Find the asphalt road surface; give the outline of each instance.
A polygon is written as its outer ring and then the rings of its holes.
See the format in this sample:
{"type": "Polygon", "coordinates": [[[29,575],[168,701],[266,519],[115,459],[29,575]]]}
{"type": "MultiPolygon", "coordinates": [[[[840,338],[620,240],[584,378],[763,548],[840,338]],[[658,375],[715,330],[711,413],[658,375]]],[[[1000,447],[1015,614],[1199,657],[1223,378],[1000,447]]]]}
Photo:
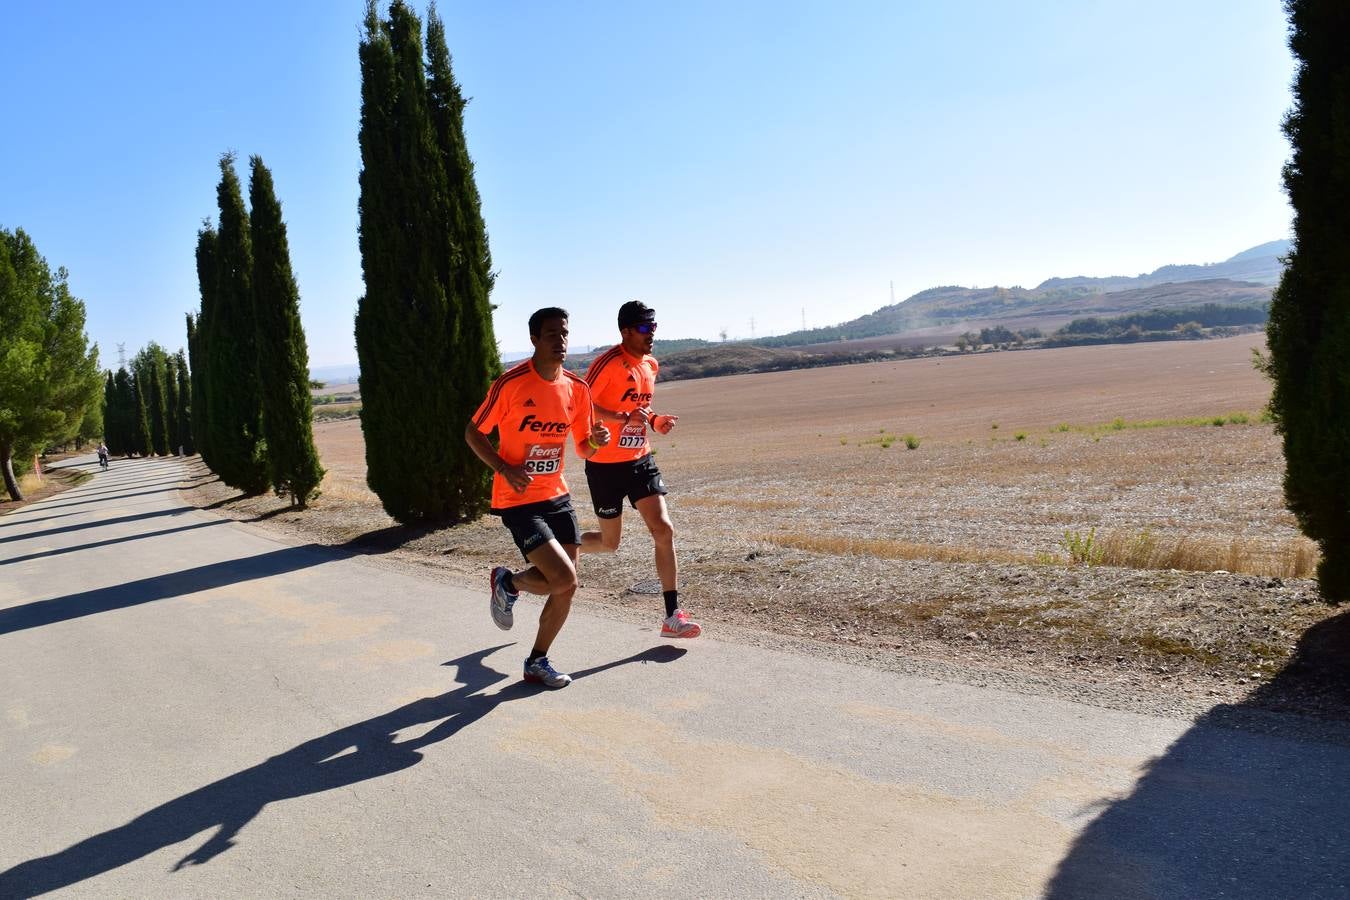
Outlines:
{"type": "MultiPolygon", "coordinates": [[[[612,897],[1343,897],[1350,894],[1350,741],[1245,730],[910,677],[718,640],[716,622],[704,622],[711,636],[677,646],[647,628],[575,611],[551,656],[576,682],[553,693],[520,682],[539,603],[523,599],[511,633],[493,627],[483,584],[457,589],[322,547],[288,545],[185,505],[176,491],[181,465],[175,460],[118,461],[84,485],[0,519],[0,897],[43,895],[143,897],[612,897]]],[[[503,530],[502,561],[515,554],[503,530]]]]}

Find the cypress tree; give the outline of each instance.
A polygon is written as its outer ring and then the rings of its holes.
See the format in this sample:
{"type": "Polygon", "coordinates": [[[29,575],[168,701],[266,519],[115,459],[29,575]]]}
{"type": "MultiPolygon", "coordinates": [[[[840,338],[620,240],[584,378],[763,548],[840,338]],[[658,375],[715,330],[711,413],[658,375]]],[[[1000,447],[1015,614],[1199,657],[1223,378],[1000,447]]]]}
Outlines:
{"type": "MultiPolygon", "coordinates": [[[[186,328],[190,365],[190,406],[192,413],[190,420],[190,445],[201,455],[205,463],[210,466],[209,453],[206,448],[204,440],[206,429],[205,422],[207,414],[203,383],[206,354],[202,346],[204,339],[203,330],[200,326],[208,304],[206,286],[207,282],[202,278],[203,233],[199,231],[198,260],[199,281],[202,287],[202,308],[196,320],[190,313],[186,314],[186,328]]],[[[215,236],[213,231],[209,244],[213,246],[215,236]]],[[[209,245],[206,252],[209,261],[211,250],[209,245]]]]}
{"type": "MultiPolygon", "coordinates": [[[[432,1],[428,16],[428,87],[429,105],[442,167],[446,175],[450,238],[455,252],[446,258],[440,276],[446,288],[448,304],[447,326],[441,368],[450,378],[456,402],[446,426],[451,434],[460,434],[501,368],[493,326],[489,295],[494,281],[486,227],[464,131],[463,113],[467,103],[453,74],[444,26],[432,1]]],[[[487,511],[492,476],[463,442],[454,441],[449,449],[452,484],[459,491],[454,503],[458,518],[476,518],[487,511]]]]}
{"type": "Polygon", "coordinates": [[[1293,105],[1283,126],[1294,153],[1284,169],[1284,184],[1294,211],[1293,240],[1285,271],[1273,297],[1268,327],[1269,369],[1274,381],[1271,408],[1283,439],[1286,468],[1284,487],[1286,501],[1304,533],[1318,543],[1322,554],[1317,573],[1321,594],[1330,602],[1350,601],[1350,52],[1350,7],[1342,0],[1291,0],[1285,5],[1291,21],[1290,46],[1298,62],[1293,105]]]}
{"type": "MultiPolygon", "coordinates": [[[[178,407],[177,415],[178,427],[177,441],[187,455],[195,454],[195,445],[192,420],[192,381],[188,367],[188,361],[182,349],[176,355],[178,407]]],[[[189,333],[191,333],[191,317],[189,316],[189,333]]]]}
{"type": "Polygon", "coordinates": [[[165,355],[159,344],[152,343],[137,355],[141,361],[140,367],[145,380],[146,390],[145,398],[151,438],[151,451],[156,455],[165,455],[169,453],[169,434],[167,417],[165,355]]]}
{"type": "Polygon", "coordinates": [[[115,424],[109,436],[108,442],[110,451],[117,455],[128,456],[136,452],[137,433],[135,428],[136,402],[134,386],[131,376],[125,367],[120,367],[112,376],[113,394],[111,409],[116,408],[115,424]]]}
{"type": "Polygon", "coordinates": [[[104,411],[104,429],[103,442],[108,446],[110,455],[120,452],[114,448],[118,447],[117,418],[120,411],[118,408],[114,375],[111,370],[106,370],[103,399],[104,411]]]}
{"type": "Polygon", "coordinates": [[[369,1],[360,53],[362,80],[360,207],[360,240],[366,295],[359,299],[355,333],[361,371],[362,417],[369,484],[391,516],[402,523],[459,521],[479,515],[486,507],[487,479],[456,437],[496,374],[495,343],[484,349],[474,337],[485,326],[466,322],[465,309],[477,309],[464,285],[473,279],[457,272],[472,258],[486,260],[486,243],[461,249],[455,219],[463,204],[454,202],[436,121],[445,121],[448,135],[462,102],[451,110],[458,89],[450,75],[448,53],[436,65],[436,96],[429,90],[419,20],[402,0],[393,0],[387,21],[379,20],[374,1],[369,1]]]}
{"type": "Polygon", "coordinates": [[[299,311],[299,296],[290,261],[286,229],[274,188],[272,176],[259,156],[251,156],[250,213],[253,253],[253,283],[255,319],[257,323],[258,367],[262,389],[263,421],[272,484],[278,495],[289,494],[294,505],[304,509],[324,476],[312,435],[312,411],[306,342],[299,311]]]}
{"type": "Polygon", "coordinates": [[[141,372],[135,372],[132,379],[134,398],[132,429],[132,450],[140,456],[149,456],[153,451],[153,445],[146,398],[147,386],[146,381],[141,372]]]}
{"type": "Polygon", "coordinates": [[[206,330],[207,374],[204,385],[207,396],[209,463],[223,482],[250,494],[263,493],[269,486],[266,446],[262,434],[261,392],[257,371],[257,327],[253,312],[252,281],[252,253],[249,223],[232,153],[220,157],[221,180],[218,187],[219,222],[214,259],[216,277],[213,309],[206,330]]]}
{"type": "Polygon", "coordinates": [[[166,441],[169,455],[177,455],[180,446],[178,413],[179,407],[177,361],[174,355],[165,353],[165,401],[166,441]]]}

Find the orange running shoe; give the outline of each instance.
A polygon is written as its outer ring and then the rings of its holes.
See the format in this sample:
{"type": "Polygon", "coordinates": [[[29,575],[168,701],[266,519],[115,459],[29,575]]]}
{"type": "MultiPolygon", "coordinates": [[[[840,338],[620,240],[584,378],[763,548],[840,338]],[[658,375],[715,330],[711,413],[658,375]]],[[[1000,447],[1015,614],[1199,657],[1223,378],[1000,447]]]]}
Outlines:
{"type": "Polygon", "coordinates": [[[663,620],[661,636],[665,638],[673,638],[690,639],[699,637],[701,633],[701,627],[698,623],[690,621],[684,609],[676,609],[673,615],[663,620]]]}

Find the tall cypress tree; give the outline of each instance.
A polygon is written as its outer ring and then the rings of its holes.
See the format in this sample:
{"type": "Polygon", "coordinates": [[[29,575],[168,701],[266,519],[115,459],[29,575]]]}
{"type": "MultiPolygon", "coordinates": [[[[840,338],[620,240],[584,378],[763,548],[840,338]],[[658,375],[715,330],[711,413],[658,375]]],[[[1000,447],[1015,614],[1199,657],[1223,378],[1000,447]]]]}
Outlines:
{"type": "Polygon", "coordinates": [[[429,92],[419,19],[402,0],[394,0],[383,22],[369,0],[360,53],[362,72],[360,238],[366,294],[359,300],[355,333],[360,366],[368,481],[390,515],[402,523],[460,521],[480,514],[486,506],[487,480],[454,434],[468,419],[496,372],[495,343],[485,349],[473,335],[482,333],[483,324],[467,324],[464,309],[477,310],[462,284],[472,279],[457,272],[471,257],[486,260],[486,237],[479,248],[461,249],[455,217],[462,206],[454,201],[436,121],[451,122],[447,109],[458,92],[449,73],[448,52],[436,66],[436,98],[429,92]],[[467,333],[469,349],[460,347],[467,333]]]}
{"type": "Polygon", "coordinates": [[[110,454],[121,454],[119,438],[119,424],[117,418],[120,412],[118,407],[114,374],[111,370],[107,370],[104,389],[104,442],[109,449],[110,454]]]}
{"type": "Polygon", "coordinates": [[[1286,463],[1285,497],[1303,532],[1318,543],[1322,556],[1317,572],[1321,595],[1330,602],[1350,601],[1350,52],[1350,7],[1342,0],[1291,0],[1285,5],[1291,19],[1290,46],[1298,62],[1293,106],[1283,125],[1294,154],[1284,168],[1284,183],[1294,211],[1293,246],[1271,304],[1268,339],[1274,387],[1271,404],[1283,440],[1286,463]]]}
{"type": "Polygon", "coordinates": [[[180,449],[178,413],[179,407],[177,361],[175,356],[166,352],[164,357],[165,369],[165,403],[166,441],[169,455],[176,455],[180,449]]]}
{"type": "Polygon", "coordinates": [[[312,403],[310,394],[307,347],[299,311],[299,296],[290,261],[286,229],[274,188],[272,176],[259,156],[251,156],[250,213],[253,253],[253,288],[258,347],[258,368],[262,387],[263,419],[272,485],[278,494],[290,494],[293,504],[304,509],[324,476],[312,435],[312,403]]]}
{"type": "MultiPolygon", "coordinates": [[[[200,324],[203,320],[208,303],[206,286],[207,282],[202,275],[203,244],[205,240],[203,233],[199,231],[198,256],[199,281],[202,288],[202,308],[195,320],[191,313],[186,314],[186,329],[190,366],[190,444],[208,466],[210,466],[210,455],[205,443],[207,408],[204,396],[203,378],[207,355],[203,348],[204,334],[200,324]]],[[[212,267],[211,292],[214,292],[214,271],[212,267]]],[[[214,245],[214,232],[211,231],[210,247],[214,245]]],[[[212,251],[209,247],[206,251],[208,259],[212,251]]]]}
{"type": "MultiPolygon", "coordinates": [[[[441,162],[447,181],[448,223],[454,252],[446,258],[439,276],[446,288],[448,311],[441,369],[450,376],[455,402],[447,428],[451,434],[461,434],[477,405],[501,371],[489,296],[494,281],[486,226],[482,216],[480,198],[464,133],[463,113],[467,103],[453,74],[444,28],[433,0],[428,13],[428,88],[429,106],[441,162]]],[[[492,476],[463,442],[453,441],[449,461],[452,483],[458,494],[454,501],[458,518],[476,518],[487,511],[492,476]]]]}
{"type": "MultiPolygon", "coordinates": [[[[134,385],[131,375],[125,367],[120,367],[112,376],[113,388],[113,403],[116,409],[115,430],[109,437],[108,443],[111,453],[126,456],[137,452],[138,431],[135,424],[137,407],[134,385]]],[[[111,411],[114,407],[110,405],[110,420],[111,411]]]]}
{"type": "Polygon", "coordinates": [[[187,358],[181,348],[176,355],[176,363],[178,406],[177,415],[178,427],[177,442],[189,456],[195,452],[195,445],[192,420],[192,390],[187,358]]]}
{"type": "Polygon", "coordinates": [[[144,386],[144,397],[151,441],[150,451],[157,455],[166,455],[170,452],[169,443],[169,427],[167,414],[165,353],[157,343],[152,342],[138,354],[135,363],[144,386]]]}
{"type": "Polygon", "coordinates": [[[134,394],[133,416],[131,437],[133,451],[141,456],[150,456],[153,452],[153,444],[146,399],[148,386],[141,372],[134,372],[131,383],[134,394]]]}
{"type": "Polygon", "coordinates": [[[263,493],[269,487],[267,452],[262,433],[261,391],[257,371],[257,327],[253,312],[252,281],[252,250],[248,218],[232,154],[226,153],[220,160],[221,180],[218,186],[219,221],[214,260],[216,275],[214,306],[206,331],[207,373],[204,385],[207,396],[209,463],[222,481],[249,494],[263,493]]]}

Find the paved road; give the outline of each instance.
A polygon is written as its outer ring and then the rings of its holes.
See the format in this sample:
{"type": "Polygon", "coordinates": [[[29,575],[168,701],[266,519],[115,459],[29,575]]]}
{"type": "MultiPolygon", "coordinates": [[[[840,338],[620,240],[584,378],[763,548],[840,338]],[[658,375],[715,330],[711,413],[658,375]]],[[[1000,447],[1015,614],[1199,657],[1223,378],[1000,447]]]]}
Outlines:
{"type": "Polygon", "coordinates": [[[518,630],[504,635],[490,623],[482,590],[448,588],[322,548],[289,546],[185,506],[174,489],[182,473],[176,460],[122,461],[81,487],[0,519],[0,898],[62,890],[73,896],[196,897],[636,896],[1327,897],[1350,894],[1349,749],[1334,742],[1300,741],[880,672],[707,639],[672,648],[651,629],[575,613],[554,652],[577,681],[563,692],[538,692],[517,679],[536,604],[517,610],[518,630]]]}

